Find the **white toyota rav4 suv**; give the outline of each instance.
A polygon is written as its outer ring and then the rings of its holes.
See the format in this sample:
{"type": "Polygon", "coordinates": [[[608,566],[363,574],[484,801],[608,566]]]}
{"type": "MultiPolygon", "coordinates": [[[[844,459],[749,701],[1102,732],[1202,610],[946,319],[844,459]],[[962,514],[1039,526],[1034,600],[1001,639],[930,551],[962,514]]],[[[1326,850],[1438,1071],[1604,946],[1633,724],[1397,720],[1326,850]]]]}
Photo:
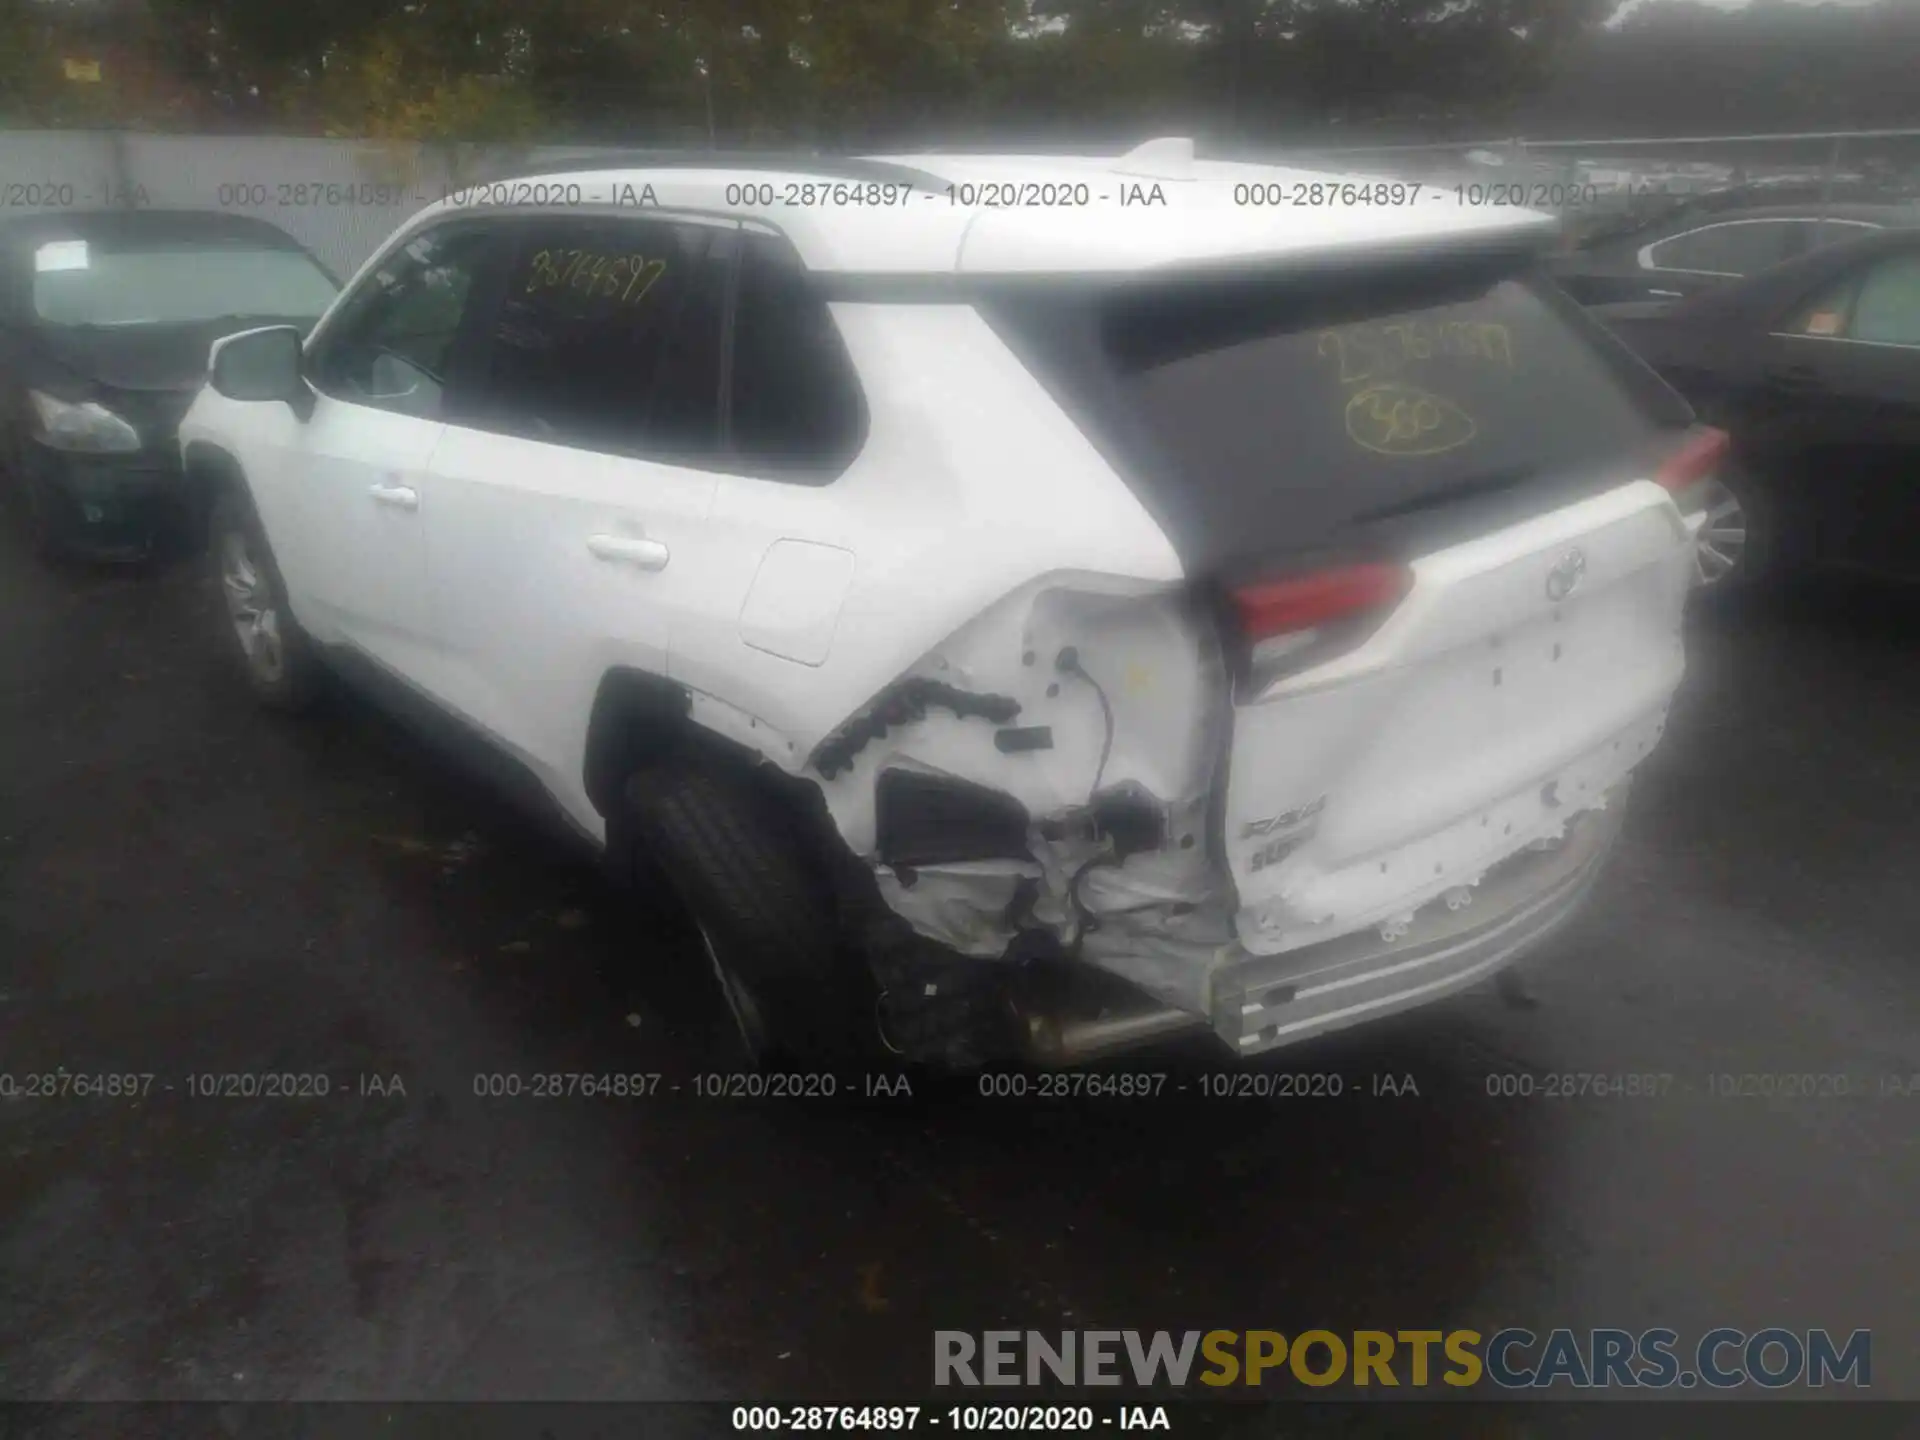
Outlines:
{"type": "Polygon", "coordinates": [[[329,659],[368,660],[510,761],[626,874],[664,877],[692,915],[745,1043],[787,1064],[876,1051],[958,1066],[1017,1055],[1064,1064],[1195,1030],[1244,1057],[1450,994],[1514,960],[1577,909],[1616,838],[1628,776],[1657,742],[1683,666],[1681,619],[1694,561],[1688,506],[1725,442],[1534,269],[1554,222],[1402,184],[1196,160],[1187,141],[1155,141],[1120,158],[625,156],[469,191],[414,217],[365,265],[310,334],[264,329],[222,340],[181,435],[188,471],[218,491],[211,546],[236,652],[263,700],[301,704],[329,659]]]}

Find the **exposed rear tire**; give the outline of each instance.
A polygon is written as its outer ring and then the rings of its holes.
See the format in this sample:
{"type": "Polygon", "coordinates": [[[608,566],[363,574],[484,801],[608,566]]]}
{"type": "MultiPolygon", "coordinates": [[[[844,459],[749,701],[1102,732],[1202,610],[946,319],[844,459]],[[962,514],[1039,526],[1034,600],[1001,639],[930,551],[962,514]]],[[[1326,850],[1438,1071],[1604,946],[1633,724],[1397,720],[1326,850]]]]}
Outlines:
{"type": "Polygon", "coordinates": [[[286,597],[286,588],[251,500],[240,486],[226,486],[216,498],[209,521],[209,553],[212,572],[219,594],[226,646],[256,698],[270,708],[293,712],[309,708],[320,694],[323,678],[322,662],[311,641],[294,618],[286,597]]]}
{"type": "Polygon", "coordinates": [[[884,1051],[876,1019],[878,996],[872,977],[844,934],[831,875],[812,852],[802,823],[742,770],[682,753],[670,756],[629,778],[624,799],[640,850],[658,863],[695,921],[703,948],[747,1055],[761,1066],[826,1065],[871,1059],[884,1051]]]}

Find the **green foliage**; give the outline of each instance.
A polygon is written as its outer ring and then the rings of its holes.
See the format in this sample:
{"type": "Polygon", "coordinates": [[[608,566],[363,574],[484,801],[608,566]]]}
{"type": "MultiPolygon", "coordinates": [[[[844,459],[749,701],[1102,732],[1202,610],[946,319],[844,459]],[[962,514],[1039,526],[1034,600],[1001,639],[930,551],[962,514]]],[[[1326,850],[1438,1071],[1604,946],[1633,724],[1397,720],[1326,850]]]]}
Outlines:
{"type": "Polygon", "coordinates": [[[537,0],[85,0],[0,0],[0,114],[16,124],[167,122],[169,104],[130,85],[67,82],[59,62],[79,20],[150,58],[202,111],[234,127],[413,140],[764,144],[886,144],[1053,127],[1245,136],[1326,127],[1483,128],[1515,113],[1537,121],[1541,96],[1571,95],[1622,112],[1706,105],[1701,67],[1725,68],[1752,107],[1813,115],[1871,103],[1883,124],[1912,116],[1918,8],[1897,0],[1860,10],[1759,3],[1737,12],[1686,0],[1650,0],[1616,33],[1595,30],[1617,0],[537,0]]]}
{"type": "Polygon", "coordinates": [[[465,140],[495,142],[528,139],[546,129],[546,118],[523,78],[513,74],[455,70],[436,49],[394,27],[377,31],[351,51],[338,50],[323,56],[317,77],[288,89],[284,102],[293,115],[317,117],[327,135],[387,140],[465,140]]]}

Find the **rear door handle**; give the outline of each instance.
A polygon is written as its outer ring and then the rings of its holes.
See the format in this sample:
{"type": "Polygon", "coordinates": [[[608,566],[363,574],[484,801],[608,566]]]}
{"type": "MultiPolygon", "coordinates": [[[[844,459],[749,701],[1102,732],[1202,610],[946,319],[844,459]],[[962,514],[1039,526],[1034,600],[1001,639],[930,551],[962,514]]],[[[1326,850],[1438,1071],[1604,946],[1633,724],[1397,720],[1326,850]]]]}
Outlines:
{"type": "Polygon", "coordinates": [[[1785,392],[1807,395],[1821,393],[1827,388],[1816,370],[1807,365],[1790,365],[1769,368],[1766,372],[1766,381],[1771,388],[1785,392]]]}
{"type": "Polygon", "coordinates": [[[602,560],[627,564],[643,570],[656,571],[664,569],[670,558],[670,551],[664,543],[646,538],[618,535],[597,534],[589,537],[586,543],[590,553],[602,560]]]}
{"type": "Polygon", "coordinates": [[[378,503],[409,511],[418,510],[419,498],[416,489],[403,485],[378,483],[370,487],[369,493],[372,499],[378,503]]]}

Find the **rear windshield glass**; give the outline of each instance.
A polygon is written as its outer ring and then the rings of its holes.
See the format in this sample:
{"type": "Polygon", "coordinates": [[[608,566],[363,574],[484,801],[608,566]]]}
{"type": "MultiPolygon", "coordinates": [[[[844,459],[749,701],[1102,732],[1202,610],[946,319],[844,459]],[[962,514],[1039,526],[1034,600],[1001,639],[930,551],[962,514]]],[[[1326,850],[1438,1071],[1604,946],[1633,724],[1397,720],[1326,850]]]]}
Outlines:
{"type": "Polygon", "coordinates": [[[1611,358],[1527,281],[1508,279],[1418,303],[1398,303],[1390,291],[1342,304],[1334,298],[1285,292],[1145,297],[1108,306],[1102,337],[1131,407],[1194,483],[1255,489],[1336,483],[1360,500],[1391,504],[1414,493],[1591,466],[1642,449],[1651,419],[1611,358]]]}
{"type": "Polygon", "coordinates": [[[1309,277],[1186,278],[1111,289],[1032,288],[988,307],[993,325],[1109,460],[1161,525],[1193,575],[1348,546],[1417,550],[1547,509],[1646,472],[1647,461],[1692,417],[1684,402],[1570,300],[1526,266],[1495,258],[1438,266],[1359,269],[1309,277]]]}
{"type": "Polygon", "coordinates": [[[227,245],[173,245],[142,249],[106,248],[83,241],[63,241],[41,246],[35,255],[32,294],[35,315],[47,324],[103,327],[196,323],[228,317],[315,320],[332,301],[337,287],[319,266],[300,251],[227,245]]]}

